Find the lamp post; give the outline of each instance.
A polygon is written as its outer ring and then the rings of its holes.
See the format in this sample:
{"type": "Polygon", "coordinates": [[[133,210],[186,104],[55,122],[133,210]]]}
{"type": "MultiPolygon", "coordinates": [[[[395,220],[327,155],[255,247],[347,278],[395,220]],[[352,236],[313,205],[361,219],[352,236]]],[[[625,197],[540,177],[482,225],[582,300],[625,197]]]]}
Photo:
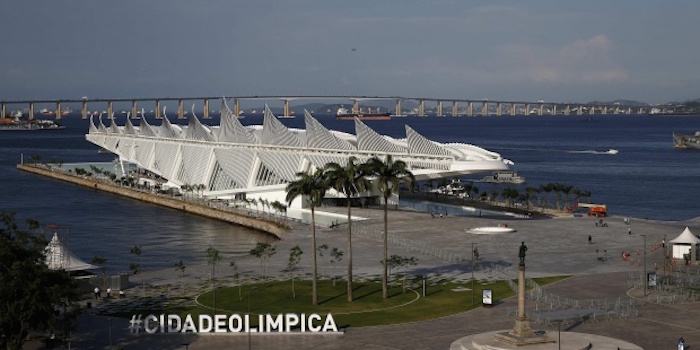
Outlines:
{"type": "Polygon", "coordinates": [[[471,285],[472,299],[472,306],[473,308],[475,304],[474,295],[474,244],[476,244],[472,242],[471,245],[471,255],[472,253],[471,262],[471,281],[472,287],[471,285]]]}
{"type": "Polygon", "coordinates": [[[643,258],[643,269],[644,267],[643,274],[644,295],[646,298],[647,294],[648,281],[647,277],[646,256],[646,235],[645,234],[641,235],[644,239],[644,244],[643,248],[644,253],[643,258]]]}
{"type": "Polygon", "coordinates": [[[664,251],[663,252],[663,260],[662,264],[663,264],[664,275],[662,281],[662,287],[663,289],[663,285],[665,278],[666,280],[666,269],[667,259],[666,240],[666,234],[665,236],[664,234],[662,243],[664,251]]]}
{"type": "Polygon", "coordinates": [[[559,320],[558,323],[558,349],[561,350],[561,328],[562,320],[559,320]]]}

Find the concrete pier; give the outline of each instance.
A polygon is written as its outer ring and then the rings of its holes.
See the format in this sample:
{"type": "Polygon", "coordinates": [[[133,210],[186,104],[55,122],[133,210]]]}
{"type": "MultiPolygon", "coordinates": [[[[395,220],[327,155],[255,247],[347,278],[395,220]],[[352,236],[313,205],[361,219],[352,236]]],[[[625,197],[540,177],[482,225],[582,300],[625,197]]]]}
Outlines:
{"type": "Polygon", "coordinates": [[[288,229],[277,223],[253,217],[230,211],[226,211],[200,204],[188,202],[151,193],[134,190],[128,187],[118,186],[107,182],[99,181],[89,178],[84,178],[67,174],[60,171],[55,171],[48,168],[23,164],[18,164],[17,167],[20,170],[83,186],[89,188],[115,194],[149,203],[158,205],[185,212],[202,216],[235,224],[258,230],[272,235],[278,238],[282,238],[288,229]]]}
{"type": "Polygon", "coordinates": [[[288,99],[284,99],[283,101],[284,103],[284,107],[283,112],[285,117],[291,116],[290,115],[289,101],[288,99]]]}
{"type": "Polygon", "coordinates": [[[177,118],[180,119],[184,119],[184,111],[185,113],[184,106],[184,100],[180,99],[181,100],[178,100],[177,114],[177,118]]]}
{"type": "Polygon", "coordinates": [[[136,118],[138,114],[138,102],[134,100],[133,102],[132,100],[131,117],[132,118],[136,118]]]}
{"type": "Polygon", "coordinates": [[[82,102],[81,115],[82,119],[87,119],[88,117],[88,104],[87,100],[83,100],[82,102]]]}
{"type": "Polygon", "coordinates": [[[161,102],[160,100],[156,100],[155,103],[156,103],[155,110],[155,118],[158,119],[162,119],[161,110],[161,102]]]}

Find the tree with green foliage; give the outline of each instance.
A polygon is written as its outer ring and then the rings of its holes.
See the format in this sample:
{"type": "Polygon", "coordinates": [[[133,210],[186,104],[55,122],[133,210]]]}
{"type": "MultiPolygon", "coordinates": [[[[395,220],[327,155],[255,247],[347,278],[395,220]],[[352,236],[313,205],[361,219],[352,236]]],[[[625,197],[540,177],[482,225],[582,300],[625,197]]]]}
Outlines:
{"type": "Polygon", "coordinates": [[[353,302],[353,278],[352,241],[351,199],[351,198],[363,192],[370,187],[370,181],[366,178],[361,166],[355,163],[356,158],[352,155],[344,167],[336,163],[328,163],[325,167],[328,180],[331,187],[345,196],[347,208],[347,238],[348,242],[347,246],[348,258],[347,285],[347,301],[353,302]]]}
{"type": "Polygon", "coordinates": [[[36,165],[41,161],[42,157],[39,155],[32,155],[30,158],[31,163],[34,165],[36,165]]]}
{"type": "MultiPolygon", "coordinates": [[[[142,263],[141,258],[142,250],[140,246],[135,245],[135,246],[130,249],[130,253],[136,255],[138,258],[138,263],[131,263],[129,268],[133,273],[134,275],[138,274],[142,272],[142,263]]],[[[145,279],[142,275],[141,277],[142,287],[142,295],[145,295],[145,279]]]]}
{"type": "MultiPolygon", "coordinates": [[[[331,258],[330,262],[332,267],[333,267],[335,262],[339,262],[342,260],[343,252],[336,247],[333,247],[330,254],[331,258]]],[[[334,273],[333,278],[333,286],[335,286],[335,284],[336,278],[334,273]]]]}
{"type": "Polygon", "coordinates": [[[290,249],[289,257],[287,266],[287,270],[290,274],[292,283],[292,290],[293,298],[296,298],[294,283],[295,277],[294,273],[298,267],[303,251],[302,252],[301,248],[297,245],[290,249]]]}
{"type": "Polygon", "coordinates": [[[79,289],[76,282],[63,270],[50,270],[46,264],[45,249],[48,243],[42,235],[37,233],[40,224],[34,220],[27,220],[28,225],[27,229],[19,229],[15,219],[15,213],[2,211],[0,215],[2,226],[0,232],[0,349],[21,350],[31,330],[42,330],[61,331],[65,334],[69,333],[75,321],[77,307],[75,303],[79,297],[79,289]],[[60,318],[64,319],[62,325],[57,322],[60,318]]]}
{"type": "Polygon", "coordinates": [[[91,263],[96,265],[99,266],[102,271],[103,277],[103,289],[106,289],[106,269],[105,264],[108,260],[103,256],[101,256],[95,255],[91,261],[91,263]]]}
{"type": "Polygon", "coordinates": [[[409,266],[413,266],[417,264],[417,258],[413,257],[407,257],[396,255],[392,255],[389,259],[388,263],[391,270],[396,268],[403,269],[403,273],[402,286],[404,294],[406,290],[406,279],[407,275],[406,270],[409,266]]]}
{"type": "Polygon", "coordinates": [[[214,314],[216,314],[216,293],[215,274],[215,270],[216,266],[221,259],[220,255],[218,250],[211,245],[206,251],[207,259],[207,263],[212,266],[211,279],[213,291],[213,304],[214,314]]]}
{"type": "Polygon", "coordinates": [[[266,274],[267,266],[268,259],[276,253],[276,248],[268,243],[262,242],[258,242],[255,247],[249,253],[254,256],[260,259],[261,273],[261,277],[265,278],[266,274]]]}
{"type": "Polygon", "coordinates": [[[186,267],[183,261],[181,259],[179,262],[174,264],[175,269],[181,273],[181,280],[183,295],[185,292],[184,276],[186,267]]]}
{"type": "Polygon", "coordinates": [[[234,283],[238,286],[239,292],[239,301],[242,301],[242,294],[241,289],[242,287],[239,278],[240,278],[238,268],[238,266],[234,259],[230,261],[229,266],[232,268],[233,272],[234,283]]]}
{"type": "Polygon", "coordinates": [[[313,254],[312,259],[312,305],[318,305],[317,276],[316,232],[315,217],[315,208],[320,206],[323,198],[326,192],[329,187],[326,175],[324,169],[320,168],[313,173],[297,172],[297,180],[289,183],[286,188],[287,195],[285,200],[290,204],[296,197],[303,196],[310,207],[312,221],[311,225],[312,235],[312,250],[313,254]]]}
{"type": "Polygon", "coordinates": [[[383,259],[383,270],[382,293],[384,299],[388,298],[388,200],[391,195],[398,192],[401,184],[406,184],[410,189],[415,181],[415,177],[409,169],[406,163],[400,160],[394,161],[391,155],[387,155],[386,160],[383,161],[377,157],[370,158],[363,166],[365,174],[374,177],[379,191],[383,195],[384,205],[383,259]]]}

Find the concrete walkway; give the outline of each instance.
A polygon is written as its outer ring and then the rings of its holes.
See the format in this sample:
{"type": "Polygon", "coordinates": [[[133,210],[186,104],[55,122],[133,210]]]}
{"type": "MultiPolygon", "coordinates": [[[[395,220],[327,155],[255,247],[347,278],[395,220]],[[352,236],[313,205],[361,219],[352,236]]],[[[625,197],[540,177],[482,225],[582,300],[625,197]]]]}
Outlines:
{"type": "MultiPolygon", "coordinates": [[[[399,209],[389,211],[389,234],[395,236],[389,253],[418,258],[418,264],[410,273],[467,280],[471,277],[470,263],[472,243],[477,247],[480,255],[475,273],[478,278],[496,279],[515,278],[519,244],[524,241],[528,248],[526,260],[528,277],[570,275],[574,277],[546,287],[547,291],[569,298],[589,299],[598,298],[628,298],[628,278],[641,274],[643,267],[642,258],[647,250],[647,270],[653,270],[654,262],[661,266],[662,250],[650,248],[666,237],[666,241],[676,237],[686,225],[699,231],[695,222],[661,222],[633,219],[629,226],[619,217],[606,218],[609,227],[596,227],[594,217],[566,217],[550,219],[499,219],[456,217],[431,218],[430,214],[399,209]],[[467,233],[468,228],[504,225],[517,229],[514,233],[488,235],[467,233]],[[444,258],[456,256],[462,259],[446,262],[444,258]],[[630,259],[622,260],[622,252],[630,253],[630,259]],[[591,234],[592,244],[587,243],[591,234]]],[[[72,347],[82,349],[101,349],[109,346],[109,321],[112,325],[112,344],[120,344],[127,349],[186,349],[213,349],[236,348],[277,349],[293,347],[297,349],[448,349],[452,342],[469,334],[511,328],[514,320],[507,310],[515,306],[515,299],[507,299],[492,308],[480,308],[463,314],[422,322],[398,325],[349,329],[344,335],[256,335],[249,338],[245,335],[130,335],[127,330],[128,320],[94,315],[81,315],[81,327],[72,347]]],[[[689,345],[700,344],[700,328],[696,321],[700,311],[700,303],[664,305],[646,304],[638,306],[639,317],[594,323],[590,322],[570,326],[574,332],[599,334],[628,341],[649,349],[671,348],[681,334],[689,345]]],[[[381,240],[377,238],[383,230],[383,212],[378,209],[354,209],[353,215],[368,218],[360,224],[366,234],[353,234],[354,270],[358,277],[379,275],[381,271],[381,240]]],[[[182,282],[190,288],[202,288],[210,268],[204,261],[188,262],[187,273],[183,280],[175,269],[148,272],[143,275],[149,286],[147,290],[177,289],[182,282]]],[[[277,253],[270,261],[269,272],[278,274],[286,265],[290,249],[298,244],[304,250],[301,265],[310,272],[310,227],[299,224],[277,244],[277,253]]],[[[346,250],[346,226],[334,228],[318,228],[317,244],[346,250]]],[[[249,255],[234,258],[243,278],[259,275],[259,260],[249,255]]],[[[341,276],[346,272],[345,259],[333,270],[325,257],[319,259],[319,272],[341,276]]],[[[225,256],[216,276],[231,276],[232,272],[225,256]]],[[[345,208],[323,208],[323,210],[345,213],[345,208]]],[[[139,294],[139,289],[130,289],[127,294],[139,294]]]]}

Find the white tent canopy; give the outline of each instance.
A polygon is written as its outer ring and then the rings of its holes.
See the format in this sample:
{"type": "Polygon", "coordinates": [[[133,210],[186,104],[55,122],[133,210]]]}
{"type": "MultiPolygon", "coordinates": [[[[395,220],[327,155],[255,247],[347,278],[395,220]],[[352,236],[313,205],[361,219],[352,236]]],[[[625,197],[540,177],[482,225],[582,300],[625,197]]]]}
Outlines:
{"type": "Polygon", "coordinates": [[[669,243],[678,244],[700,244],[700,239],[695,236],[692,233],[687,226],[684,231],[677,237],[674,239],[669,241],[669,243]]]}
{"type": "MultiPolygon", "coordinates": [[[[686,227],[684,231],[677,237],[668,243],[673,243],[672,257],[675,259],[683,259],[688,254],[697,255],[697,249],[692,247],[696,246],[700,244],[700,240],[686,227]]],[[[694,260],[692,256],[690,260],[694,260]]]]}
{"type": "Polygon", "coordinates": [[[74,271],[96,269],[99,267],[84,262],[66,249],[62,242],[59,241],[57,233],[55,233],[45,250],[46,263],[51,270],[65,269],[67,271],[74,271]]]}

